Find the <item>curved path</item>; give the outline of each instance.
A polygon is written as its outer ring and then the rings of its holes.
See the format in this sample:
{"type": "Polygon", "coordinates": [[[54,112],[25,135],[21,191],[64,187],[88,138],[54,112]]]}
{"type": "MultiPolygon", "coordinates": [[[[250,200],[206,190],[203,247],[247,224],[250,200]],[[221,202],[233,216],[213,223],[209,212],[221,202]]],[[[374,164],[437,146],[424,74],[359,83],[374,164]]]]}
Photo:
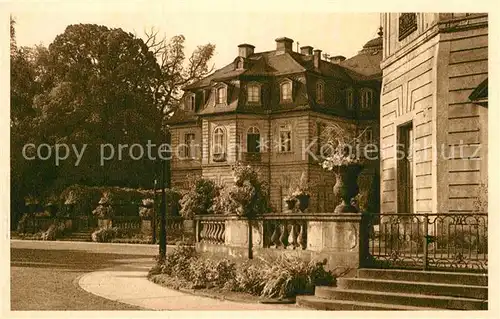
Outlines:
{"type": "Polygon", "coordinates": [[[105,270],[96,271],[82,276],[79,281],[79,285],[88,292],[104,298],[142,308],[154,310],[293,310],[294,306],[284,305],[278,305],[247,303],[241,303],[198,296],[163,287],[149,281],[146,276],[149,269],[153,264],[150,259],[134,259],[125,264],[115,266],[105,270]]]}
{"type": "Polygon", "coordinates": [[[158,245],[107,244],[80,242],[59,242],[11,240],[11,310],[18,310],[286,310],[298,309],[289,305],[277,305],[233,302],[198,296],[162,287],[147,280],[148,269],[154,264],[153,256],[157,255],[158,245]]]}

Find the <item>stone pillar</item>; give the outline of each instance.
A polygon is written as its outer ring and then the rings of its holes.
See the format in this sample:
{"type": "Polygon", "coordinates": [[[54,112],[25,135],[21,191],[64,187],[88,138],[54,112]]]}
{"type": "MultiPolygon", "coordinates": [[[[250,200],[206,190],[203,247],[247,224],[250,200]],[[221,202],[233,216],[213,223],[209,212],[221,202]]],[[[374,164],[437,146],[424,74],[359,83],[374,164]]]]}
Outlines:
{"type": "Polygon", "coordinates": [[[141,233],[145,235],[152,235],[152,220],[148,219],[141,219],[141,233]]]}
{"type": "Polygon", "coordinates": [[[328,262],[337,267],[355,268],[359,268],[360,240],[360,235],[361,213],[348,213],[344,214],[330,216],[328,220],[318,221],[308,221],[307,238],[308,245],[307,249],[311,251],[316,252],[328,259],[328,262]]]}
{"type": "Polygon", "coordinates": [[[98,227],[101,228],[112,227],[112,220],[110,219],[98,219],[98,227]]]}
{"type": "MultiPolygon", "coordinates": [[[[230,219],[225,221],[225,245],[237,247],[248,247],[248,219],[230,219]]],[[[252,221],[252,240],[254,248],[258,248],[263,247],[263,225],[262,221],[252,221]]]]}

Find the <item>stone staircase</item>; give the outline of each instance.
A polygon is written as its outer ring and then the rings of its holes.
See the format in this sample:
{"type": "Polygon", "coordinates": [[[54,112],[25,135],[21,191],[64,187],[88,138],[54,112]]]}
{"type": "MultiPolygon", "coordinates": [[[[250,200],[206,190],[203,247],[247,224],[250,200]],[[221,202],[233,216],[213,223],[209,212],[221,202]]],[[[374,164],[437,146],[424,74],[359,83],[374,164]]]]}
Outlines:
{"type": "Polygon", "coordinates": [[[93,230],[79,230],[81,231],[76,231],[69,233],[71,234],[66,235],[62,238],[58,239],[58,240],[63,241],[73,241],[88,242],[92,241],[91,236],[93,230]]]}
{"type": "Polygon", "coordinates": [[[302,307],[320,310],[437,310],[441,309],[464,310],[488,310],[488,274],[448,272],[403,270],[389,269],[358,269],[356,278],[338,278],[336,287],[321,286],[316,287],[314,296],[298,296],[296,300],[297,304],[302,307]]]}

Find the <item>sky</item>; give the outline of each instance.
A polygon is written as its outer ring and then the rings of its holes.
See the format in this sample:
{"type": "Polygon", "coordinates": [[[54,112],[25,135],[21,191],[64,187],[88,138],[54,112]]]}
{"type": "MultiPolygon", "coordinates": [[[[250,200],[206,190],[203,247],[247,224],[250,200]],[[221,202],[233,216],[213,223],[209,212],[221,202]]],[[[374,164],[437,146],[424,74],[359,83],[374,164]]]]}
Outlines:
{"type": "Polygon", "coordinates": [[[261,6],[249,9],[227,5],[215,6],[203,5],[209,2],[197,2],[195,7],[190,1],[176,2],[170,1],[153,2],[125,1],[80,1],[29,3],[12,4],[10,11],[16,20],[16,37],[18,45],[29,46],[40,44],[49,45],[69,24],[88,23],[102,24],[111,27],[118,27],[142,37],[145,31],[153,27],[169,38],[180,33],[186,37],[186,55],[190,55],[196,46],[208,43],[216,44],[216,51],[212,61],[217,69],[231,62],[237,55],[237,45],[244,43],[254,44],[256,52],[272,50],[276,47],[275,39],[285,36],[294,40],[293,48],[297,51],[297,42],[302,46],[309,45],[331,55],[343,55],[348,58],[356,54],[366,42],[377,36],[380,18],[379,13],[339,12],[333,6],[317,7],[304,6],[307,10],[290,10],[286,7],[273,8],[268,5],[264,11],[261,6]]]}

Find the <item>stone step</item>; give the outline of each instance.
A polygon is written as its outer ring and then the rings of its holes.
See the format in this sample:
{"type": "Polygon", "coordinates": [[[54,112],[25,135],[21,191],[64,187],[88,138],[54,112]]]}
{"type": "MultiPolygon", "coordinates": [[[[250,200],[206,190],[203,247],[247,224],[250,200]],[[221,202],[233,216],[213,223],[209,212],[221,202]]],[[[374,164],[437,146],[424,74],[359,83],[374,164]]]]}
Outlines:
{"type": "Polygon", "coordinates": [[[315,296],[323,299],[340,300],[360,301],[364,302],[377,303],[418,307],[423,307],[460,310],[487,310],[487,301],[475,299],[444,296],[440,296],[392,292],[385,292],[366,290],[343,289],[335,287],[319,286],[315,288],[315,296]]]}
{"type": "Polygon", "coordinates": [[[429,282],[440,283],[457,284],[479,286],[488,286],[488,275],[485,273],[474,273],[452,272],[428,271],[409,270],[389,269],[372,269],[364,268],[362,269],[358,269],[357,273],[357,277],[361,278],[384,279],[391,280],[408,281],[429,282]]]}
{"type": "Polygon", "coordinates": [[[436,308],[430,308],[418,307],[399,305],[394,305],[378,303],[365,302],[355,301],[341,300],[337,300],[325,299],[314,296],[296,296],[296,304],[301,307],[319,310],[439,310],[436,308]]]}
{"type": "Polygon", "coordinates": [[[488,300],[488,288],[484,286],[479,286],[456,284],[451,284],[427,282],[401,281],[380,279],[364,278],[337,278],[337,287],[344,289],[364,290],[390,292],[411,293],[415,294],[432,295],[446,296],[470,298],[482,300],[488,300]]]}

